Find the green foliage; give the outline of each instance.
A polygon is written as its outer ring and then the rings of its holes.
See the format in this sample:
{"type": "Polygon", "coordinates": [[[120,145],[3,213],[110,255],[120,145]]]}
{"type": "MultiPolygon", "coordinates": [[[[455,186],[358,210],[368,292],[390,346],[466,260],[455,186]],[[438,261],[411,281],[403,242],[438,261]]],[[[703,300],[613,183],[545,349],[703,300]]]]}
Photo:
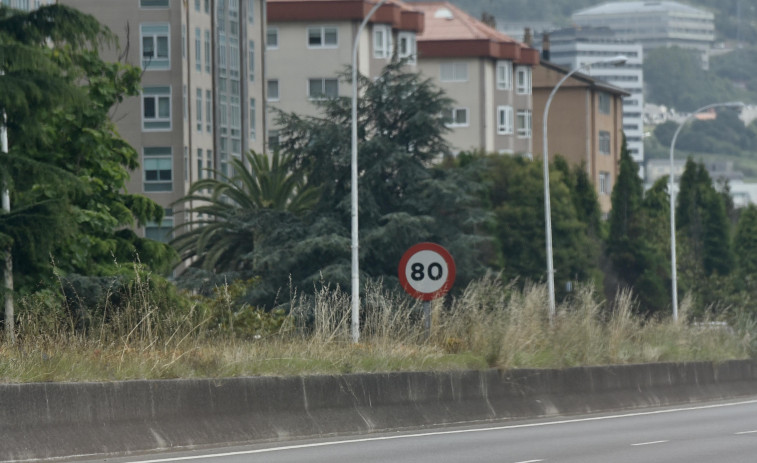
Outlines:
{"type": "Polygon", "coordinates": [[[734,237],[734,247],[737,265],[738,274],[742,280],[749,278],[753,280],[757,280],[757,206],[751,204],[744,208],[741,212],[734,237]]]}

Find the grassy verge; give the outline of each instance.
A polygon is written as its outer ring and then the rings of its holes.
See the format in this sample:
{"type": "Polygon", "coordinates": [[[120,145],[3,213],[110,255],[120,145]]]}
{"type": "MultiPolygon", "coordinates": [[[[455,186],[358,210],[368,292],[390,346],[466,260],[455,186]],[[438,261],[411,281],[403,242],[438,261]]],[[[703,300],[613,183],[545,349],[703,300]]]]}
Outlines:
{"type": "MultiPolygon", "coordinates": [[[[420,324],[420,306],[403,294],[389,293],[379,286],[369,287],[363,300],[363,324],[360,344],[351,343],[349,293],[327,287],[310,295],[292,295],[289,314],[276,316],[234,305],[226,287],[214,301],[196,301],[175,310],[160,309],[159,293],[139,286],[118,309],[103,307],[85,332],[79,331],[65,310],[55,312],[55,308],[36,299],[20,300],[18,341],[14,345],[0,344],[0,380],[7,382],[64,381],[92,381],[149,378],[184,378],[265,375],[334,374],[338,373],[533,367],[537,368],[670,361],[719,361],[750,357],[753,344],[752,331],[745,326],[729,328],[711,324],[673,323],[670,319],[644,320],[634,316],[634,301],[630,294],[619,294],[615,301],[601,302],[589,288],[578,291],[572,299],[560,305],[553,324],[547,319],[547,296],[545,286],[532,285],[521,290],[492,276],[473,283],[459,296],[449,301],[434,301],[432,330],[427,334],[420,324]]],[[[680,310],[686,320],[685,300],[680,310]]]]}

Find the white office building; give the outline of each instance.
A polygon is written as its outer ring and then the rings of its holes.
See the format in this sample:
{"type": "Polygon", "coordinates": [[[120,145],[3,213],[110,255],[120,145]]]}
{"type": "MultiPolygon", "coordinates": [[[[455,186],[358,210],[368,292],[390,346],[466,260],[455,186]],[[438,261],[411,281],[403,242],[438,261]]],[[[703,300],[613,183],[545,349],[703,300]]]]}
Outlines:
{"type": "Polygon", "coordinates": [[[619,55],[625,55],[628,59],[625,64],[618,66],[610,64],[594,65],[585,73],[593,77],[605,81],[630,93],[623,101],[623,129],[626,136],[629,153],[640,166],[639,175],[644,178],[643,113],[644,102],[643,89],[643,52],[641,44],[619,39],[607,28],[568,28],[551,32],[549,36],[550,48],[548,61],[571,69],[584,64],[619,55]]]}

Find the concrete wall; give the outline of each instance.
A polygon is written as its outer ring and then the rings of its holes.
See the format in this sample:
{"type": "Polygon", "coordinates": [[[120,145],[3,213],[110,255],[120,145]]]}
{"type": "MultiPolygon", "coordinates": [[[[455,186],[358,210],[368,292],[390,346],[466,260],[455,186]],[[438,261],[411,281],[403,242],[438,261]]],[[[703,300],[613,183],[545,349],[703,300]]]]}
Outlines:
{"type": "Polygon", "coordinates": [[[563,370],[474,371],[439,373],[427,372],[294,377],[260,377],[208,380],[131,381],[102,383],[45,383],[0,385],[0,435],[4,436],[0,452],[0,461],[43,460],[57,457],[114,454],[342,434],[350,434],[455,423],[561,415],[676,404],[757,394],[757,362],[735,361],[722,364],[661,364],[576,368],[563,370]]]}

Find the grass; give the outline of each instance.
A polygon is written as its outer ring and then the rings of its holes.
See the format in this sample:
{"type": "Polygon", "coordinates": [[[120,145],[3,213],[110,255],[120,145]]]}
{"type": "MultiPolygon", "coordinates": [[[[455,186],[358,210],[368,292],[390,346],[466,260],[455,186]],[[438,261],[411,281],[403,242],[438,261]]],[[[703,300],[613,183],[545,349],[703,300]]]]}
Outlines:
{"type": "MultiPolygon", "coordinates": [[[[528,285],[522,289],[492,276],[471,283],[458,297],[432,303],[432,328],[427,334],[420,320],[421,306],[404,295],[390,292],[375,284],[365,290],[360,344],[350,342],[350,295],[337,288],[323,288],[308,295],[295,293],[290,297],[288,315],[269,314],[234,304],[228,288],[221,288],[215,300],[194,299],[190,304],[165,309],[161,291],[151,290],[148,282],[137,282],[120,307],[100,307],[85,333],[78,329],[67,311],[50,300],[37,297],[19,301],[18,339],[15,344],[0,344],[0,382],[77,381],[102,381],[136,379],[227,377],[257,375],[289,375],[434,370],[537,368],[672,361],[720,361],[750,357],[754,343],[753,330],[746,326],[733,329],[711,324],[674,323],[669,319],[645,320],[634,315],[635,301],[630,293],[621,293],[612,301],[602,301],[589,287],[578,290],[571,299],[560,304],[553,324],[547,317],[548,297],[544,285],[528,285]]],[[[686,320],[687,301],[681,302],[681,320],[686,320]]]]}

